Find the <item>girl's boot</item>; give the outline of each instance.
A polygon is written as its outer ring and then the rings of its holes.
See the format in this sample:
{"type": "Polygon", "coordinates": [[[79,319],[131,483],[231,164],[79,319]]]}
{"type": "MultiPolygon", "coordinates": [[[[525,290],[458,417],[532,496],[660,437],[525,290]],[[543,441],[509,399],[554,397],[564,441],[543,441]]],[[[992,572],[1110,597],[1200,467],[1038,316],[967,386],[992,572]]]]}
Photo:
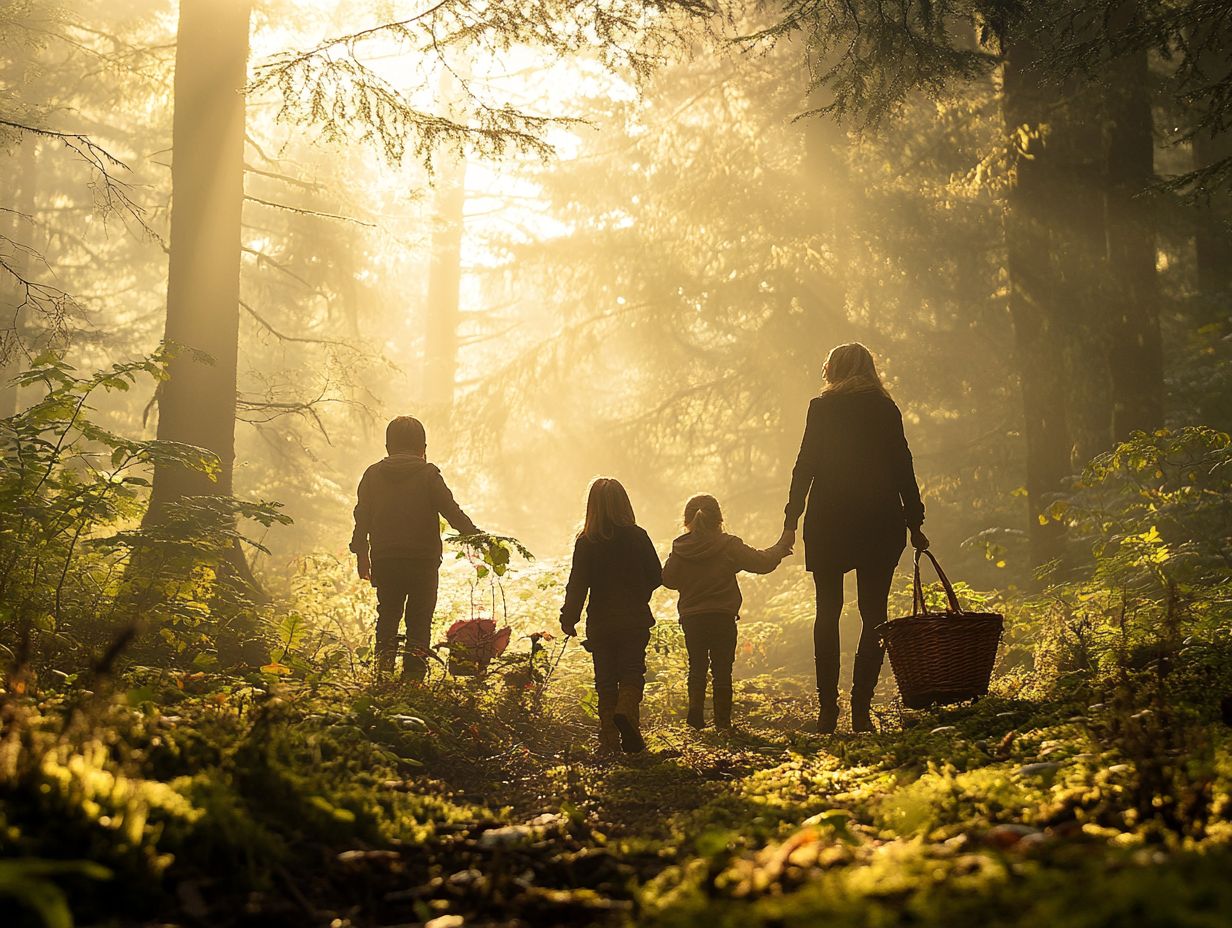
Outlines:
{"type": "Polygon", "coordinates": [[[726,730],[732,727],[731,717],[733,697],[731,685],[716,684],[714,688],[714,720],[717,728],[726,730]]]}
{"type": "MultiPolygon", "coordinates": [[[[704,710],[705,694],[705,686],[703,683],[702,687],[690,686],[688,694],[689,702],[686,720],[688,725],[695,729],[702,729],[705,724],[704,710]]],[[[716,713],[717,711],[717,692],[716,694],[716,713]]]]}
{"type": "Polygon", "coordinates": [[[614,718],[614,723],[620,735],[621,748],[626,753],[639,753],[645,749],[645,743],[640,728],[640,707],[641,693],[632,687],[622,684],[619,689],[614,718]]]}
{"type": "Polygon", "coordinates": [[[598,700],[598,708],[599,730],[598,737],[600,753],[612,753],[619,749],[621,740],[619,731],[616,726],[614,719],[616,708],[616,698],[612,696],[606,697],[600,696],[598,700]]]}

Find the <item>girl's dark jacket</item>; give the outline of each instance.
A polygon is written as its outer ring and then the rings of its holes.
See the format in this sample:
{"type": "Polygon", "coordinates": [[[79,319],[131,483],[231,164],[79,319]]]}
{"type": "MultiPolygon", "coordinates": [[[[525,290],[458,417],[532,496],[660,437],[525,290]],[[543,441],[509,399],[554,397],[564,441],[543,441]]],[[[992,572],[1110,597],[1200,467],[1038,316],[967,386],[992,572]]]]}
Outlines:
{"type": "Polygon", "coordinates": [[[570,633],[574,631],[586,603],[587,633],[591,638],[606,631],[650,628],[655,622],[648,604],[652,593],[661,585],[661,565],[656,551],[646,532],[637,525],[614,527],[611,537],[591,540],[582,534],[577,538],[561,616],[561,627],[570,633]]]}
{"type": "Polygon", "coordinates": [[[678,611],[681,617],[708,614],[738,615],[743,602],[737,578],[739,571],[767,574],[774,570],[783,558],[776,549],[754,549],[736,536],[719,531],[705,532],[688,532],[676,538],[662,573],[663,586],[679,591],[678,611]]]}
{"type": "Polygon", "coordinates": [[[785,529],[794,530],[807,502],[803,531],[807,570],[846,569],[897,562],[905,546],[906,527],[920,527],[925,517],[899,409],[889,397],[875,390],[825,394],[811,401],[800,451],[793,472],[788,502],[785,508],[785,529]]]}

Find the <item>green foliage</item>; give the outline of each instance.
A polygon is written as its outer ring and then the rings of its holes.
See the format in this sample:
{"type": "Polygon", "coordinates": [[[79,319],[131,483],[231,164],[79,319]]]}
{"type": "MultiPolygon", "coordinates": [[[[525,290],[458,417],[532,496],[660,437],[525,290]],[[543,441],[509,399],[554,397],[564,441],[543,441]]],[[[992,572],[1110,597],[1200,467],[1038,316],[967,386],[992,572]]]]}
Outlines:
{"type": "Polygon", "coordinates": [[[53,355],[42,356],[16,379],[22,387],[42,392],[30,406],[0,423],[0,627],[6,641],[19,643],[24,660],[37,653],[41,662],[58,667],[62,657],[79,666],[78,649],[112,643],[120,629],[130,639],[138,621],[156,632],[164,650],[190,661],[214,652],[219,631],[236,615],[237,602],[227,603],[217,582],[229,552],[240,543],[256,544],[237,528],[245,520],[265,526],[289,521],[276,504],[252,503],[225,497],[201,497],[185,500],[156,526],[142,525],[150,471],[156,465],[173,465],[216,474],[218,459],[205,450],[173,442],[129,438],[104,428],[94,418],[93,402],[100,395],[128,390],[143,376],[160,382],[166,375],[167,349],[148,358],[118,364],[92,375],[82,375],[53,355]]]}

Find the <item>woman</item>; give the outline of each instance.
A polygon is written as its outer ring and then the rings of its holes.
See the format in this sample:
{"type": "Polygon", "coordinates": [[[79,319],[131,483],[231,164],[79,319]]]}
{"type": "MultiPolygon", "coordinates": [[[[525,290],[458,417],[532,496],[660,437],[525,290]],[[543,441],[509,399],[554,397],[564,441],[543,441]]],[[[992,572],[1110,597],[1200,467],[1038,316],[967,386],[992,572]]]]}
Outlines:
{"type": "Polygon", "coordinates": [[[661,585],[661,566],[653,543],[636,521],[632,505],[624,486],[614,478],[598,477],[589,488],[584,525],[577,536],[560,619],[561,628],[567,636],[575,636],[585,603],[587,646],[592,656],[598,705],[600,750],[609,751],[619,745],[627,753],[637,753],[646,747],[640,729],[640,710],[646,670],[645,654],[654,620],[649,604],[652,593],[661,585]]]}
{"type": "Polygon", "coordinates": [[[843,604],[844,573],[855,569],[862,630],[855,660],[851,698],[853,732],[873,731],[869,708],[884,656],[878,628],[887,618],[889,588],[909,530],[914,548],[928,548],[928,541],[920,528],[925,516],[899,409],[884,388],[868,348],[858,343],[840,345],[829,353],[823,371],[825,385],[820,396],[811,401],[804,436],[793,472],[781,545],[794,545],[796,526],[808,500],[803,532],[807,570],[813,573],[817,596],[814,642],[819,706],[818,731],[831,734],[837,726],[837,692],[839,669],[839,620],[843,604]]]}

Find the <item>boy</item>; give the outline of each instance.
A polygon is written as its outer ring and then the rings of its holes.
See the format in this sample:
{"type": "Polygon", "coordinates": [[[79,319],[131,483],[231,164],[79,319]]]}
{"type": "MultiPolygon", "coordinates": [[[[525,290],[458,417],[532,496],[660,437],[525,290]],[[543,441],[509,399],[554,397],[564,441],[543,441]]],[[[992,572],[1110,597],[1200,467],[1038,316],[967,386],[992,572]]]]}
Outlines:
{"type": "Polygon", "coordinates": [[[404,615],[407,627],[402,680],[420,682],[424,677],[438,587],[438,574],[443,551],[439,520],[442,515],[457,532],[470,535],[479,531],[456,502],[437,467],[426,461],[426,432],[421,422],[410,416],[398,416],[388,424],[386,434],[387,457],[367,468],[359,484],[354,515],[355,526],[350,548],[356,555],[359,578],[370,580],[377,590],[376,652],[378,675],[385,677],[393,672],[398,631],[404,615]]]}

